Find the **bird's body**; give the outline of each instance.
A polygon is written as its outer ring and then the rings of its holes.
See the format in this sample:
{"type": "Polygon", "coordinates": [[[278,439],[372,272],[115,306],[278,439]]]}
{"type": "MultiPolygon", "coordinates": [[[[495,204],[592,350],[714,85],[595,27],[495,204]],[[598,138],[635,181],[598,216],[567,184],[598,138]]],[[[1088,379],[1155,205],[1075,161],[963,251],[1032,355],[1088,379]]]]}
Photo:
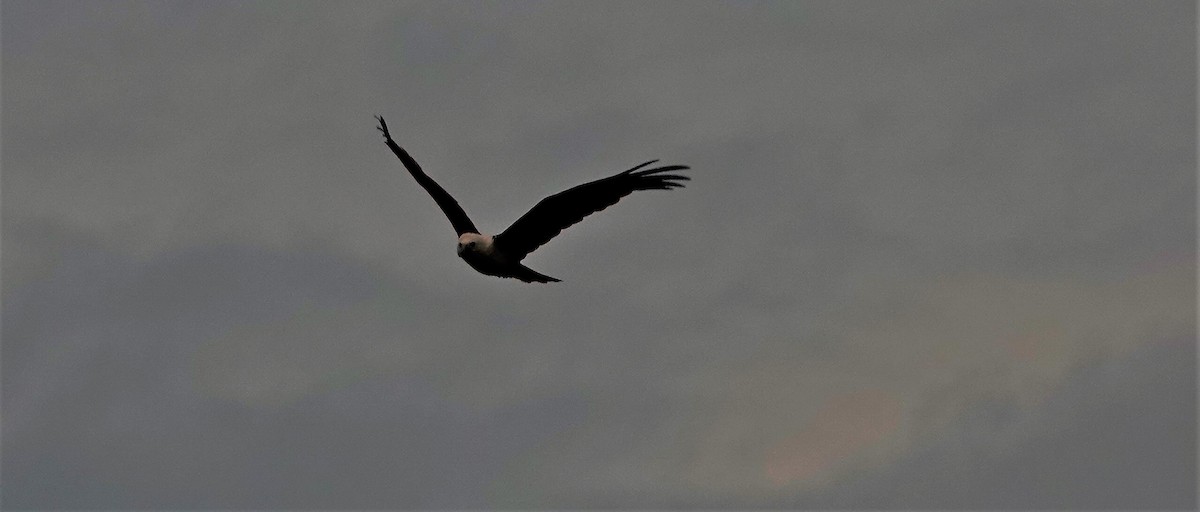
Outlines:
{"type": "Polygon", "coordinates": [[[497,277],[514,278],[526,282],[556,282],[560,280],[534,271],[519,263],[531,252],[565,229],[590,214],[604,209],[636,190],[666,190],[684,186],[679,182],[690,178],[665,172],[689,169],[681,165],[638,170],[656,161],[650,161],[618,174],[578,186],[546,198],[541,201],[504,231],[494,236],[481,233],[454,199],[422,170],[413,158],[393,141],[382,117],[378,117],[380,130],[385,138],[385,142],[401,161],[412,176],[433,198],[450,221],[459,236],[457,250],[459,257],[480,273],[497,277]]]}
{"type": "Polygon", "coordinates": [[[465,233],[459,237],[457,252],[460,258],[477,271],[483,274],[498,277],[515,278],[527,282],[558,282],[558,279],[541,274],[513,260],[500,251],[496,249],[493,236],[474,233],[465,233]]]}

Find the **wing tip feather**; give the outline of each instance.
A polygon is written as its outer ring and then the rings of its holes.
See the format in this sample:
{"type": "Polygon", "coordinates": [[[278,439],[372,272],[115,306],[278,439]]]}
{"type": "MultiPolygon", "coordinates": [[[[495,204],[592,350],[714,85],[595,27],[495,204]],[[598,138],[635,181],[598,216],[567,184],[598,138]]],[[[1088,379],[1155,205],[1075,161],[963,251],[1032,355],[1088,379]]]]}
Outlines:
{"type": "Polygon", "coordinates": [[[645,162],[644,162],[625,171],[620,174],[629,174],[648,165],[650,165],[659,161],[659,159],[655,159],[645,162]]]}
{"type": "Polygon", "coordinates": [[[668,190],[685,187],[683,181],[690,181],[691,177],[680,174],[662,174],[674,171],[688,170],[691,166],[683,165],[670,165],[638,171],[631,174],[637,181],[633,190],[668,190]]]}

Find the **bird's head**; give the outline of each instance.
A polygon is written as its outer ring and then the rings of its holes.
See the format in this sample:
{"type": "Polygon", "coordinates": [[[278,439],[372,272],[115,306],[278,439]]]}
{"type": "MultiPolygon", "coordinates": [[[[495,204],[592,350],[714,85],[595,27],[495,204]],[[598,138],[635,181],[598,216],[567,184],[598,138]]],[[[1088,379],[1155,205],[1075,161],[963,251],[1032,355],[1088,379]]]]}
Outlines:
{"type": "Polygon", "coordinates": [[[487,254],[491,252],[492,246],[492,237],[483,235],[476,233],[465,233],[458,239],[457,252],[461,258],[467,252],[482,254],[487,254]]]}

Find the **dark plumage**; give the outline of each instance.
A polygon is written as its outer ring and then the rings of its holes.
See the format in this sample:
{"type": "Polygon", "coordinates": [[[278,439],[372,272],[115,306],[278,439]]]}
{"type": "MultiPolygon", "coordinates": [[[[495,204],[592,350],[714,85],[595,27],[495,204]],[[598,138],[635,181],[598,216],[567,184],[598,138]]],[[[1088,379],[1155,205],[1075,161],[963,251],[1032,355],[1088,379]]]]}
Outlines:
{"type": "Polygon", "coordinates": [[[386,144],[393,151],[416,181],[430,194],[450,221],[459,236],[458,254],[471,266],[482,273],[495,276],[516,278],[526,282],[550,282],[559,280],[536,272],[520,264],[522,259],[565,229],[591,214],[605,209],[636,190],[668,190],[682,186],[689,177],[669,172],[690,169],[682,164],[639,170],[658,161],[649,161],[612,176],[577,186],[542,200],[505,230],[494,237],[481,234],[465,212],[451,196],[426,174],[409,154],[392,140],[383,117],[377,117],[386,144]]]}

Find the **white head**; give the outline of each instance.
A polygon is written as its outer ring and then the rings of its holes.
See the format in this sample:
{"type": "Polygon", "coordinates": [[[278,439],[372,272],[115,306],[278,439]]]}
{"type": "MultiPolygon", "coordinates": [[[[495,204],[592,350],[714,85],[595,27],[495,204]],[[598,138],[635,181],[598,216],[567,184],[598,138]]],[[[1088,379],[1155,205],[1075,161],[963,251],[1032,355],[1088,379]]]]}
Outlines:
{"type": "Polygon", "coordinates": [[[479,254],[492,254],[492,248],[493,237],[476,233],[465,233],[459,237],[457,245],[457,254],[461,257],[467,252],[479,254]]]}

